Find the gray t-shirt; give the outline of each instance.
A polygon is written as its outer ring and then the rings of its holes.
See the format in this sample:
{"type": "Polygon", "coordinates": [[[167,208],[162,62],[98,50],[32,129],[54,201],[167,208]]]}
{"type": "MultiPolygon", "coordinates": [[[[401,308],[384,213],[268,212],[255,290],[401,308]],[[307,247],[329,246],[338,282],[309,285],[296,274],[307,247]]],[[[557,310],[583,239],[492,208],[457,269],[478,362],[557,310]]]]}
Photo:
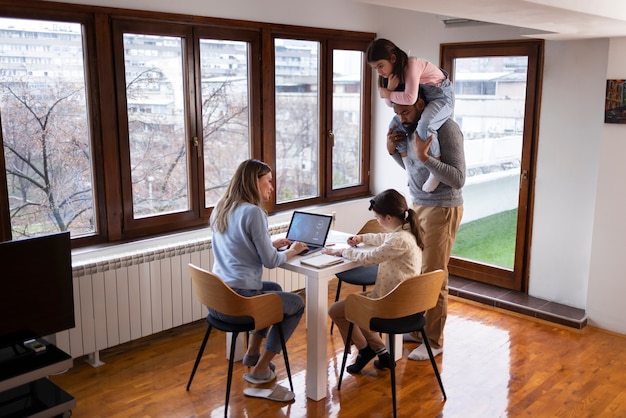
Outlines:
{"type": "MultiPolygon", "coordinates": [[[[414,132],[410,132],[407,154],[408,167],[403,163],[402,158],[398,152],[391,154],[395,161],[407,171],[409,191],[413,203],[426,206],[445,207],[457,207],[463,205],[462,188],[465,184],[466,168],[464,149],[464,138],[459,126],[449,118],[438,131],[438,136],[441,152],[441,161],[429,156],[426,162],[422,163],[416,156],[415,149],[414,132]],[[433,192],[429,193],[422,190],[422,186],[429,176],[431,171],[441,182],[433,192]]],[[[405,131],[400,119],[396,114],[388,127],[396,126],[396,130],[405,131]]]]}

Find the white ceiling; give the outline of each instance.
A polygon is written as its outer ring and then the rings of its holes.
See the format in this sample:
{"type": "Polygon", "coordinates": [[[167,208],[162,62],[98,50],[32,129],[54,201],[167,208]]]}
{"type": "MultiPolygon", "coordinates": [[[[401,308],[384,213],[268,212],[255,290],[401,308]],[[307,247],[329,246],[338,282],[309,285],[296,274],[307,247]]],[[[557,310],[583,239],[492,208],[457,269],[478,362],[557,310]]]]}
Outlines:
{"type": "Polygon", "coordinates": [[[523,35],[544,39],[565,40],[591,38],[618,37],[626,36],[626,1],[622,0],[354,0],[359,2],[422,12],[443,16],[455,17],[519,27],[529,29],[523,35]]]}

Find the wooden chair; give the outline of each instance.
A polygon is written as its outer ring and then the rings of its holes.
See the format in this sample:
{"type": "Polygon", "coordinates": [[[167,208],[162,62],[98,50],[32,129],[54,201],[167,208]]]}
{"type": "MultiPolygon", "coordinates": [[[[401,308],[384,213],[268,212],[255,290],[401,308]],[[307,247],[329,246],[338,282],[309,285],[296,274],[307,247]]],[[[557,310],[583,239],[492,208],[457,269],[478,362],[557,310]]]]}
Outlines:
{"type": "Polygon", "coordinates": [[[206,319],[209,324],[197,356],[187,386],[188,391],[189,389],[209,338],[212,328],[232,333],[226,391],[225,404],[225,417],[227,416],[230,390],[232,381],[233,364],[237,337],[240,332],[247,333],[254,330],[260,330],[272,325],[277,326],[279,331],[284,360],[291,390],[293,393],[293,385],[286,346],[281,322],[284,317],[281,298],[277,295],[270,293],[252,297],[244,297],[235,292],[220,278],[216,275],[192,264],[188,264],[195,293],[201,303],[207,307],[225,315],[241,317],[246,317],[248,321],[236,324],[223,321],[208,314],[206,319]]]}
{"type": "MultiPolygon", "coordinates": [[[[378,271],[378,265],[372,266],[361,266],[336,274],[338,280],[335,298],[335,302],[339,300],[342,282],[351,284],[361,286],[363,291],[366,291],[367,286],[374,285],[375,283],[378,271]]],[[[385,232],[385,229],[380,225],[376,219],[371,219],[366,222],[357,234],[376,233],[385,232]]],[[[334,326],[334,322],[331,322],[330,334],[332,335],[334,326]]]]}
{"type": "MultiPolygon", "coordinates": [[[[445,275],[441,269],[433,272],[425,273],[402,282],[384,297],[377,299],[372,299],[359,294],[350,294],[346,299],[345,311],[346,317],[350,322],[337,389],[340,390],[347,357],[350,351],[351,343],[350,343],[354,325],[377,332],[389,334],[389,347],[391,353],[395,353],[395,335],[418,331],[420,331],[434,371],[443,395],[443,400],[447,399],[443,385],[424,327],[426,322],[424,312],[436,305],[445,275]]],[[[393,417],[397,417],[396,399],[395,360],[390,364],[393,411],[393,417]]]]}

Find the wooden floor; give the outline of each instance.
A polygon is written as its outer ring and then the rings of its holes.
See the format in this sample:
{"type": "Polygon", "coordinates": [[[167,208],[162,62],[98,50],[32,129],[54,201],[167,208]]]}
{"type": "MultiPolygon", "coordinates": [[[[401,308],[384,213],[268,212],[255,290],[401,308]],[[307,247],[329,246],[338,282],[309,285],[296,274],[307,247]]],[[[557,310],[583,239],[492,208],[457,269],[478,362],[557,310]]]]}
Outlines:
{"type": "MultiPolygon", "coordinates": [[[[554,325],[452,298],[449,309],[444,353],[437,359],[449,400],[442,402],[440,391],[429,362],[407,361],[407,355],[416,345],[404,343],[404,358],[397,363],[399,417],[460,417],[464,418],[519,417],[626,417],[626,337],[607,333],[588,327],[580,331],[554,325]]],[[[50,378],[78,400],[71,417],[223,417],[227,367],[225,356],[225,334],[213,332],[190,391],[184,390],[206,326],[203,321],[100,352],[100,359],[106,364],[95,369],[79,357],[71,370],[50,378]]],[[[287,404],[243,396],[243,388],[251,386],[240,377],[248,370],[240,362],[235,365],[229,412],[231,417],[392,417],[389,372],[376,370],[371,363],[359,377],[345,374],[341,392],[336,389],[343,346],[337,331],[330,339],[328,347],[328,397],[315,403],[305,396],[306,334],[304,319],[288,343],[289,354],[296,395],[294,402],[287,404]]],[[[282,356],[276,358],[279,383],[288,387],[282,356]]],[[[343,286],[342,293],[348,293],[355,286],[343,286]]],[[[335,294],[332,281],[330,294],[335,294]]]]}

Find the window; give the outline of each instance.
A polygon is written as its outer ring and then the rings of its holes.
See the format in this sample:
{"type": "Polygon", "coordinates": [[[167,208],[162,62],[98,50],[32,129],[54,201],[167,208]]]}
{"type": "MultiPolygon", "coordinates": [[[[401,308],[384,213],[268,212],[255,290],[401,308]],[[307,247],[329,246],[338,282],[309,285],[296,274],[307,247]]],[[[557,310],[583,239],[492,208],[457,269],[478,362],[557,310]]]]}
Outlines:
{"type": "Polygon", "coordinates": [[[2,200],[8,200],[11,236],[16,239],[67,231],[74,237],[98,233],[95,209],[93,163],[87,98],[83,25],[77,22],[0,18],[0,42],[3,46],[3,70],[0,76],[0,110],[6,181],[6,194],[2,200]],[[49,52],[50,43],[69,52],[49,52]],[[46,34],[42,38],[36,34],[46,34]]]}
{"type": "Polygon", "coordinates": [[[269,212],[363,196],[369,194],[369,117],[371,77],[363,55],[374,34],[193,17],[189,19],[163,13],[116,10],[115,15],[85,6],[80,13],[61,12],[58,5],[44,2],[28,7],[15,6],[0,14],[0,112],[3,144],[0,167],[7,181],[0,182],[0,241],[70,230],[74,246],[132,239],[207,225],[211,210],[224,191],[239,162],[247,158],[263,159],[275,169],[275,200],[267,206],[269,212]]]}
{"type": "Polygon", "coordinates": [[[186,115],[186,107],[184,102],[183,51],[184,39],[180,37],[129,33],[123,33],[123,41],[125,76],[126,109],[131,176],[133,211],[133,219],[189,210],[188,157],[186,115]]]}
{"type": "Polygon", "coordinates": [[[319,94],[320,74],[320,42],[276,38],[274,42],[275,46],[275,124],[276,138],[275,143],[277,204],[291,201],[318,197],[321,193],[319,180],[320,146],[320,98],[319,94]]]}
{"type": "Polygon", "coordinates": [[[334,49],[333,54],[332,123],[331,139],[332,143],[332,189],[340,189],[358,186],[362,184],[364,174],[361,157],[365,148],[363,140],[362,128],[363,112],[362,104],[363,100],[362,90],[363,84],[363,77],[362,68],[356,64],[363,60],[363,52],[356,50],[348,50],[334,49]]]}
{"type": "Polygon", "coordinates": [[[251,155],[251,137],[260,135],[253,133],[251,119],[251,93],[249,87],[253,75],[258,70],[251,61],[252,51],[258,49],[256,37],[246,41],[201,38],[199,42],[200,48],[200,83],[203,149],[205,208],[213,207],[224,192],[228,183],[238,164],[251,155]]]}
{"type": "Polygon", "coordinates": [[[371,71],[365,63],[365,51],[371,40],[367,38],[356,40],[327,40],[316,37],[307,40],[288,32],[277,32],[273,39],[274,69],[274,117],[267,125],[273,125],[275,134],[273,153],[267,153],[266,160],[276,160],[276,208],[292,208],[305,203],[314,203],[366,195],[369,190],[369,112],[362,111],[371,107],[371,71]]]}

